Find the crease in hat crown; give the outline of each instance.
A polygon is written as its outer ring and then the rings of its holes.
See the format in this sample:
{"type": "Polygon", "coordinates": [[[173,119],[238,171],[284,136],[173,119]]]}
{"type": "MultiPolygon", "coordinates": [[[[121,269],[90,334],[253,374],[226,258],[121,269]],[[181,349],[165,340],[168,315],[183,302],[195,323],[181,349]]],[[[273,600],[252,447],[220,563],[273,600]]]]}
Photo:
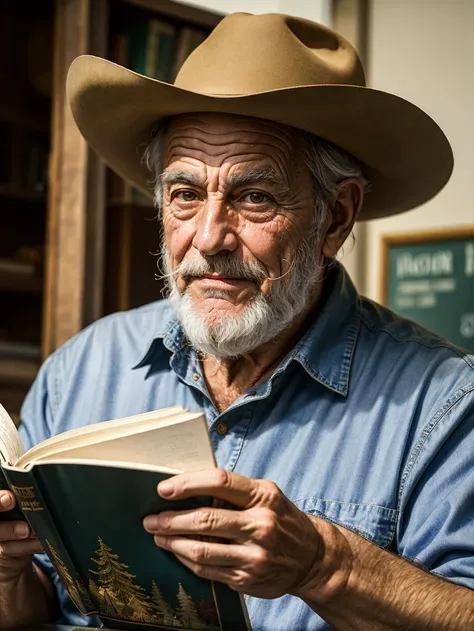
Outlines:
{"type": "Polygon", "coordinates": [[[317,23],[281,14],[256,15],[245,13],[236,13],[228,16],[217,25],[210,35],[185,61],[174,83],[178,87],[195,92],[213,95],[242,95],[291,87],[321,84],[366,85],[364,71],[358,55],[350,43],[337,33],[317,23]]]}
{"type": "Polygon", "coordinates": [[[366,87],[362,65],[353,47],[340,35],[322,25],[303,19],[280,14],[255,15],[239,13],[226,16],[203,43],[185,61],[174,85],[145,76],[105,59],[84,54],[73,61],[68,73],[66,90],[73,117],[84,138],[112,169],[131,184],[151,195],[150,176],[141,159],[143,148],[149,140],[156,125],[164,119],[185,113],[214,112],[265,119],[300,129],[333,143],[359,159],[370,172],[371,190],[365,195],[359,219],[364,220],[400,213],[425,203],[439,192],[449,179],[453,166],[453,155],[449,142],[440,127],[420,108],[397,95],[366,87]]]}

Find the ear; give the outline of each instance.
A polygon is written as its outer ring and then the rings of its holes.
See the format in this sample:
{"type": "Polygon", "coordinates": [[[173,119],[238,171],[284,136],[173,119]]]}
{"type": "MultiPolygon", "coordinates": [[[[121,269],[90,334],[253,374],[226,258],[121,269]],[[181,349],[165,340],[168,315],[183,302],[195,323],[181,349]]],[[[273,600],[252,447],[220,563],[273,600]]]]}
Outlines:
{"type": "Polygon", "coordinates": [[[329,225],[326,232],[322,248],[322,253],[327,259],[335,256],[351,232],[352,228],[361,208],[363,199],[363,189],[362,184],[358,178],[348,178],[341,183],[337,192],[328,202],[329,217],[328,219],[329,225]]]}

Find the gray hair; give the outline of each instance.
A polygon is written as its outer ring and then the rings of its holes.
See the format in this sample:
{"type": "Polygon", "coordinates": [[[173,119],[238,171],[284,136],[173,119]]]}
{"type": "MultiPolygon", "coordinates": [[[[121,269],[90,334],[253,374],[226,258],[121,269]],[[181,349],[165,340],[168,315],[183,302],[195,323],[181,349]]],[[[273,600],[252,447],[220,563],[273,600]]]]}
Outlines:
{"type": "MultiPolygon", "coordinates": [[[[334,144],[308,132],[297,130],[301,145],[305,164],[311,174],[313,181],[314,209],[315,213],[313,230],[318,230],[323,226],[327,218],[328,201],[337,192],[339,184],[344,180],[350,178],[359,178],[365,192],[369,189],[370,183],[362,162],[349,153],[334,144]]],[[[154,203],[160,215],[162,207],[161,165],[163,141],[168,125],[168,119],[157,124],[152,132],[152,136],[143,153],[142,162],[152,175],[151,183],[154,187],[154,203]]]]}

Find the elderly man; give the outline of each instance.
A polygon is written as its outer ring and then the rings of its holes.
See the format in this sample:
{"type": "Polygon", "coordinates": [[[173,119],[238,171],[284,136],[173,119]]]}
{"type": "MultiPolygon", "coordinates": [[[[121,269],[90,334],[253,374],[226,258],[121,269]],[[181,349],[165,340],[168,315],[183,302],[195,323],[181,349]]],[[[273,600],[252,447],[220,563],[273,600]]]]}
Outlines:
{"type": "MultiPolygon", "coordinates": [[[[235,510],[217,507],[147,516],[143,525],[158,546],[171,551],[198,576],[224,582],[246,595],[253,630],[396,629],[441,631],[474,629],[474,360],[459,349],[359,295],[336,257],[357,219],[388,215],[416,206],[433,196],[448,180],[453,161],[447,141],[435,123],[414,106],[394,96],[364,88],[363,71],[353,49],[341,37],[320,25],[279,15],[236,15],[226,18],[184,66],[174,86],[157,82],[96,58],[79,58],[71,68],[68,88],[75,119],[87,140],[115,170],[143,188],[152,173],[156,202],[164,230],[163,258],[170,299],[100,320],[53,354],[45,363],[23,409],[23,439],[28,446],[55,433],[87,423],[177,404],[205,412],[220,469],[176,476],[157,490],[166,499],[208,494],[233,505],[235,510]],[[142,163],[136,149],[147,141],[142,163]]],[[[54,619],[85,625],[46,558],[39,554],[38,544],[23,524],[0,524],[0,624],[2,628],[54,619]],[[53,613],[53,591],[57,596],[61,613],[53,613]]],[[[14,498],[3,492],[3,511],[11,508],[14,498]]]]}

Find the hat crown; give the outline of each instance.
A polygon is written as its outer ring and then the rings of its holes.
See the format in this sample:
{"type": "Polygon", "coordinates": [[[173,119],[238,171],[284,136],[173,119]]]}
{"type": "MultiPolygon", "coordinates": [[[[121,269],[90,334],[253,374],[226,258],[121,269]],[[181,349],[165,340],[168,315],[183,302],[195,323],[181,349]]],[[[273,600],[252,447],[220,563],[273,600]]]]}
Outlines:
{"type": "Polygon", "coordinates": [[[355,49],[342,36],[320,24],[311,21],[282,14],[253,15],[246,13],[234,13],[224,18],[205,41],[187,58],[176,79],[175,85],[191,91],[216,95],[240,95],[298,86],[325,84],[336,84],[366,86],[364,71],[355,49]]]}

